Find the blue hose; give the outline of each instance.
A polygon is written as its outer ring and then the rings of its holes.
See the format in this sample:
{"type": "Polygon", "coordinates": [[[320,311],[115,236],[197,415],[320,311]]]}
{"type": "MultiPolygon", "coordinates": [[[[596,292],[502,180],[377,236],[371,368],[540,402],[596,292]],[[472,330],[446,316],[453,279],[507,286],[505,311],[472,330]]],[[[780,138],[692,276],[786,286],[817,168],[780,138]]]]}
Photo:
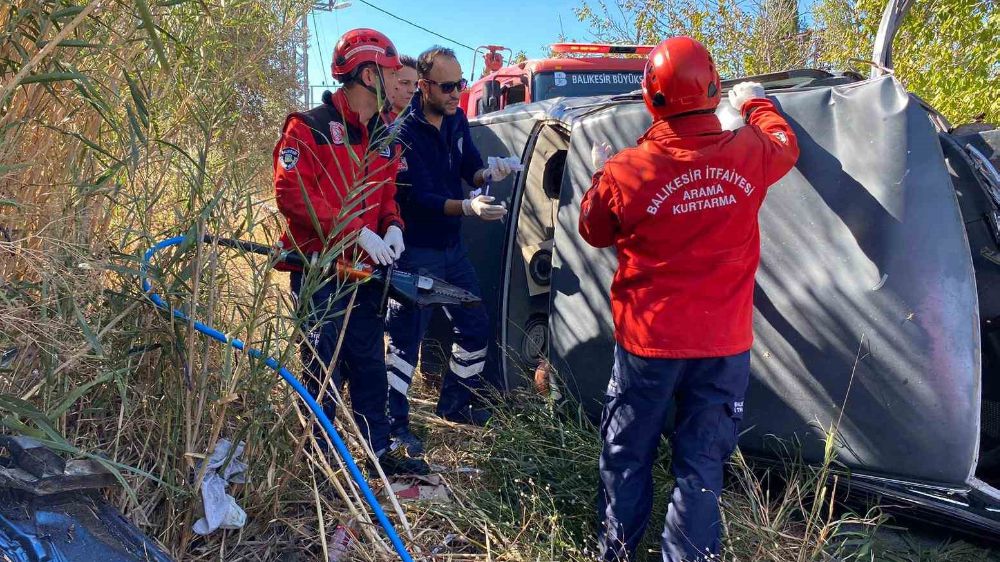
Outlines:
{"type": "MultiPolygon", "coordinates": [[[[375,496],[339,434],[320,406],[299,380],[273,358],[264,355],[260,350],[249,348],[239,339],[229,337],[215,329],[198,321],[193,321],[194,329],[220,342],[230,345],[236,349],[245,352],[251,357],[261,360],[280,375],[304,401],[315,416],[332,442],[377,518],[401,559],[405,562],[414,562],[375,496]]],[[[161,241],[147,250],[140,265],[140,274],[142,289],[156,306],[171,313],[174,317],[189,323],[191,319],[183,312],[172,308],[156,293],[152,292],[152,286],[148,278],[148,267],[152,256],[162,249],[181,244],[186,240],[186,236],[178,236],[161,241]]]]}

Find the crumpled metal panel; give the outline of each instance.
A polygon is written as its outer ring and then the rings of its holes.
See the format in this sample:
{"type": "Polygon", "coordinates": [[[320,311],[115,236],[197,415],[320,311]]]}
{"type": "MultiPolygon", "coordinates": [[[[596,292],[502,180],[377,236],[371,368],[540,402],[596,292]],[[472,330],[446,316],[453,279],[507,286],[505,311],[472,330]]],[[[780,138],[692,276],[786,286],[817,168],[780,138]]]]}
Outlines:
{"type": "Polygon", "coordinates": [[[117,511],[95,495],[77,492],[39,498],[16,492],[0,491],[0,559],[21,562],[171,562],[169,556],[117,511]]]}
{"type": "Polygon", "coordinates": [[[115,485],[116,479],[95,460],[65,460],[38,440],[25,436],[0,435],[0,448],[7,453],[0,456],[0,560],[23,562],[71,562],[90,561],[113,562],[169,562],[170,557],[100,496],[99,489],[115,485]]]}
{"type": "MultiPolygon", "coordinates": [[[[926,115],[894,78],[886,77],[845,86],[781,92],[773,96],[794,126],[803,152],[795,169],[771,189],[761,213],[763,255],[755,293],[753,374],[741,447],[750,453],[769,454],[778,439],[799,442],[807,461],[822,461],[824,433],[835,426],[839,429],[837,459],[857,471],[944,483],[964,483],[974,472],[978,447],[980,395],[980,334],[974,271],[962,219],[937,136],[926,115]]],[[[591,177],[590,148],[595,140],[609,139],[616,148],[632,145],[650,123],[642,103],[622,104],[584,117],[575,123],[562,194],[553,278],[552,350],[556,367],[590,411],[597,411],[610,373],[613,342],[608,291],[616,263],[613,251],[589,248],[577,234],[578,207],[591,177]]]]}

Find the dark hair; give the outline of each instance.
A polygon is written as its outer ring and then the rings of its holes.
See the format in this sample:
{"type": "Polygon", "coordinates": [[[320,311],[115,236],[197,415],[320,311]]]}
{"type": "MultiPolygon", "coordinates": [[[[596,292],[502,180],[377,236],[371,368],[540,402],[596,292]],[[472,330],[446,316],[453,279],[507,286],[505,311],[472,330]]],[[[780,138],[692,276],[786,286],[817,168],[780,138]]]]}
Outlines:
{"type": "Polygon", "coordinates": [[[417,61],[414,57],[406,55],[400,55],[399,59],[402,66],[411,68],[417,71],[418,65],[417,61]]]}
{"type": "Polygon", "coordinates": [[[418,74],[421,78],[426,78],[433,67],[435,60],[440,56],[447,56],[457,61],[457,57],[454,50],[436,45],[420,54],[416,66],[418,74]]]}
{"type": "Polygon", "coordinates": [[[363,85],[361,77],[364,70],[368,68],[372,68],[377,65],[373,62],[364,62],[355,68],[353,71],[346,75],[338,77],[337,80],[344,86],[355,84],[363,85]]]}

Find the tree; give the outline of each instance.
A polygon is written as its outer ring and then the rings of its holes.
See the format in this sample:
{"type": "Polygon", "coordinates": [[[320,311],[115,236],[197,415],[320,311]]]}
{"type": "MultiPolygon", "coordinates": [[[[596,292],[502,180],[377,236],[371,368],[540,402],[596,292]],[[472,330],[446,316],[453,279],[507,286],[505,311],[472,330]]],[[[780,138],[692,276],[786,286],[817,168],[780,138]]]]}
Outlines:
{"type": "MultiPolygon", "coordinates": [[[[893,45],[893,69],[897,77],[911,91],[923,98],[956,125],[978,119],[1000,124],[1000,32],[1000,13],[994,0],[944,0],[937,2],[915,2],[906,17],[893,45]]],[[[884,5],[879,0],[821,0],[815,11],[820,44],[821,59],[830,67],[868,72],[872,49],[884,5]]]]}
{"type": "Polygon", "coordinates": [[[814,47],[808,39],[809,34],[800,33],[796,0],[754,0],[748,4],[732,0],[598,0],[593,4],[587,0],[575,11],[579,20],[588,24],[593,35],[600,41],[654,44],[669,36],[689,35],[704,43],[713,54],[723,77],[737,77],[802,66],[813,58],[814,47]]]}
{"type": "MultiPolygon", "coordinates": [[[[595,0],[584,0],[575,13],[598,41],[654,43],[672,35],[691,35],[709,47],[724,78],[734,78],[803,67],[869,72],[873,43],[885,4],[883,0],[818,0],[808,18],[801,17],[796,0],[595,0]]],[[[894,43],[894,71],[897,79],[957,124],[979,118],[995,123],[1000,122],[1000,37],[1000,13],[994,0],[944,0],[936,2],[915,2],[894,43]]]]}

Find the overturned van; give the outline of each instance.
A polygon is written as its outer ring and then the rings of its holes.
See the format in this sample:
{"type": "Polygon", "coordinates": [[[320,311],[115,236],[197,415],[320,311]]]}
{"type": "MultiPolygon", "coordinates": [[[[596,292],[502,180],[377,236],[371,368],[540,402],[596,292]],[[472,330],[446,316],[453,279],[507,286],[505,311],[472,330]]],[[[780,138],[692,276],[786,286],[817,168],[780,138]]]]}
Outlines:
{"type": "MultiPolygon", "coordinates": [[[[890,75],[834,74],[817,70],[802,70],[749,78],[763,82],[796,131],[802,152],[796,168],[771,189],[761,212],[762,258],[756,285],[751,387],[740,445],[745,454],[773,458],[775,438],[799,443],[806,461],[821,462],[824,433],[835,426],[839,434],[837,458],[851,473],[852,490],[888,496],[942,522],[1000,536],[1000,231],[999,131],[985,126],[954,128],[890,75]]],[[[548,360],[568,390],[591,412],[598,413],[611,368],[614,341],[608,291],[616,264],[615,251],[590,248],[577,233],[579,205],[594,172],[590,156],[592,144],[607,140],[617,149],[632,145],[651,122],[639,96],[557,99],[519,106],[472,120],[473,136],[483,155],[520,155],[526,170],[492,188],[511,210],[508,221],[465,223],[464,235],[493,318],[499,345],[488,359],[506,389],[527,385],[541,358],[548,360]]],[[[725,101],[718,111],[724,124],[743,125],[725,101]]],[[[901,17],[898,5],[890,17],[901,17]]]]}

